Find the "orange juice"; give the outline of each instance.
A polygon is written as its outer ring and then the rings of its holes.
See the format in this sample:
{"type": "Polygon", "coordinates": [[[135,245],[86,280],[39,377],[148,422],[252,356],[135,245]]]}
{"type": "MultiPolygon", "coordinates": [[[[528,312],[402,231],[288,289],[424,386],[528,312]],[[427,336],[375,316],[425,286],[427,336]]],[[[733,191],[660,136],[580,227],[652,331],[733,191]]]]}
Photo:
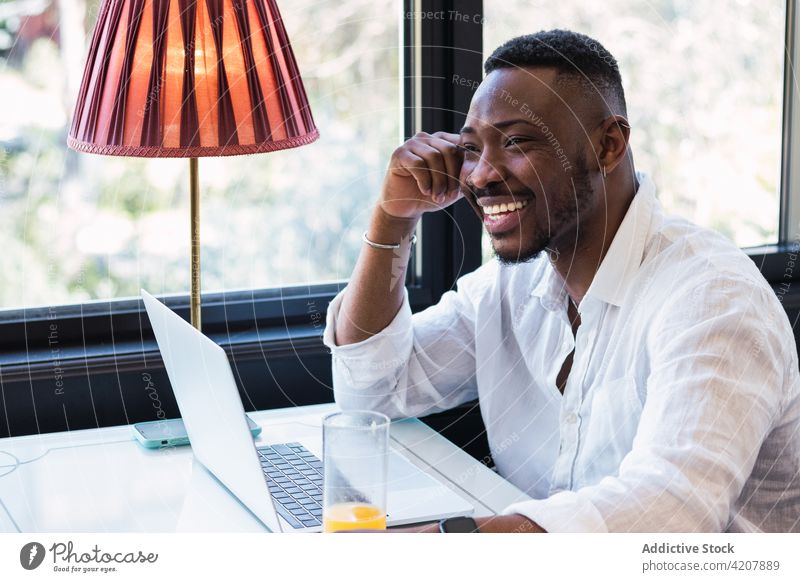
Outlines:
{"type": "Polygon", "coordinates": [[[386,515],[384,511],[375,506],[363,503],[341,503],[325,508],[323,520],[323,531],[328,532],[359,529],[386,530],[386,515]]]}

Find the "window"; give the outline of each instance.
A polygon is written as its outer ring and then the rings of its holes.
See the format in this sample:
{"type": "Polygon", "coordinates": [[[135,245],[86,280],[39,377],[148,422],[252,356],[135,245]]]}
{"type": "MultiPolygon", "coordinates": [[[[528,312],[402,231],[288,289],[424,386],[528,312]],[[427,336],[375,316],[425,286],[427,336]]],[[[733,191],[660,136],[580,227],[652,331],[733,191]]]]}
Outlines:
{"type": "Polygon", "coordinates": [[[525,0],[511,0],[504,2],[485,2],[484,39],[485,55],[510,38],[544,29],[565,28],[585,33],[601,42],[619,61],[632,129],[631,145],[637,169],[650,173],[656,184],[659,198],[666,211],[719,231],[743,247],[777,243],[779,234],[785,20],[785,2],[778,0],[711,0],[700,2],[673,0],[650,2],[639,0],[610,0],[598,4],[569,0],[556,3],[525,0]]]}
{"type": "MultiPolygon", "coordinates": [[[[61,304],[137,296],[142,286],[157,294],[186,293],[189,288],[189,219],[188,164],[186,160],[140,159],[80,154],[67,149],[65,141],[99,0],[15,0],[3,3],[0,15],[0,100],[0,157],[3,179],[0,201],[0,271],[16,275],[0,277],[0,309],[61,304]]],[[[310,146],[266,155],[200,159],[203,292],[254,289],[347,279],[360,249],[360,238],[381,183],[387,159],[402,137],[400,17],[402,9],[400,0],[295,0],[281,3],[281,10],[322,138],[310,146]]]]}

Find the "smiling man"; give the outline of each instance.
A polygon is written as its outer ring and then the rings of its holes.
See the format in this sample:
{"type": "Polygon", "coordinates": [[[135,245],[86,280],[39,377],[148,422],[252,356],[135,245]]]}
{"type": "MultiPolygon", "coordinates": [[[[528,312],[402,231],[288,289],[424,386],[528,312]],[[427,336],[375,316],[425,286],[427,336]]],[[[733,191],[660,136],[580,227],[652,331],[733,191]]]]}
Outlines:
{"type": "Polygon", "coordinates": [[[476,520],[479,531],[800,531],[800,384],[794,336],[779,302],[751,260],[726,238],[661,211],[652,179],[635,170],[622,83],[615,59],[598,42],[574,32],[554,30],[516,38],[497,49],[485,63],[486,77],[477,90],[460,134],[417,134],[394,152],[350,283],[330,304],[324,340],[332,351],[335,395],[342,408],[373,408],[394,417],[425,415],[478,398],[495,464],[500,474],[533,497],[510,507],[500,516],[476,520]],[[463,196],[473,205],[490,236],[496,259],[459,279],[457,290],[445,292],[438,304],[412,315],[399,266],[407,264],[414,230],[422,214],[443,208],[463,196]]]}

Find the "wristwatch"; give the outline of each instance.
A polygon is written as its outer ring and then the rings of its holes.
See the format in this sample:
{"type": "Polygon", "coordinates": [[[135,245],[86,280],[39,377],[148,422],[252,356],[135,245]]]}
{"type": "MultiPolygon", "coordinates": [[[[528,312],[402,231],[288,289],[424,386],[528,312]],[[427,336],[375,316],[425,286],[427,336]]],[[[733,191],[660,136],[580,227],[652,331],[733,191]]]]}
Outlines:
{"type": "Polygon", "coordinates": [[[439,531],[442,533],[480,533],[478,525],[474,519],[470,517],[460,516],[443,519],[439,521],[439,531]]]}

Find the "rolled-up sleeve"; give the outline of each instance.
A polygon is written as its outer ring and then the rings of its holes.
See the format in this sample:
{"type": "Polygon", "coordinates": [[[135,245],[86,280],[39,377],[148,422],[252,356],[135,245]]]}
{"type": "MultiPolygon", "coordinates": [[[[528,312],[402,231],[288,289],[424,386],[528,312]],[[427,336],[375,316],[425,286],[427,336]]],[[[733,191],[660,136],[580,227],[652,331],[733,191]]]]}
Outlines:
{"type": "Polygon", "coordinates": [[[749,280],[714,280],[703,286],[675,294],[671,302],[660,310],[645,341],[651,366],[646,385],[646,397],[632,448],[624,458],[617,473],[589,486],[557,493],[548,498],[512,504],[503,513],[521,513],[550,532],[663,532],[720,532],[727,528],[745,483],[751,473],[764,440],[776,424],[788,399],[790,368],[797,362],[786,350],[794,349],[787,319],[771,291],[749,280]]]}
{"type": "Polygon", "coordinates": [[[477,398],[475,354],[474,298],[467,290],[472,282],[479,284],[486,273],[479,270],[459,278],[457,291],[447,291],[438,303],[420,312],[412,314],[406,289],[401,307],[390,323],[381,331],[360,342],[338,346],[335,342],[334,332],[346,287],[330,302],[322,341],[331,350],[334,394],[337,403],[344,409],[365,409],[381,411],[392,418],[419,416],[448,409],[477,398]]]}

